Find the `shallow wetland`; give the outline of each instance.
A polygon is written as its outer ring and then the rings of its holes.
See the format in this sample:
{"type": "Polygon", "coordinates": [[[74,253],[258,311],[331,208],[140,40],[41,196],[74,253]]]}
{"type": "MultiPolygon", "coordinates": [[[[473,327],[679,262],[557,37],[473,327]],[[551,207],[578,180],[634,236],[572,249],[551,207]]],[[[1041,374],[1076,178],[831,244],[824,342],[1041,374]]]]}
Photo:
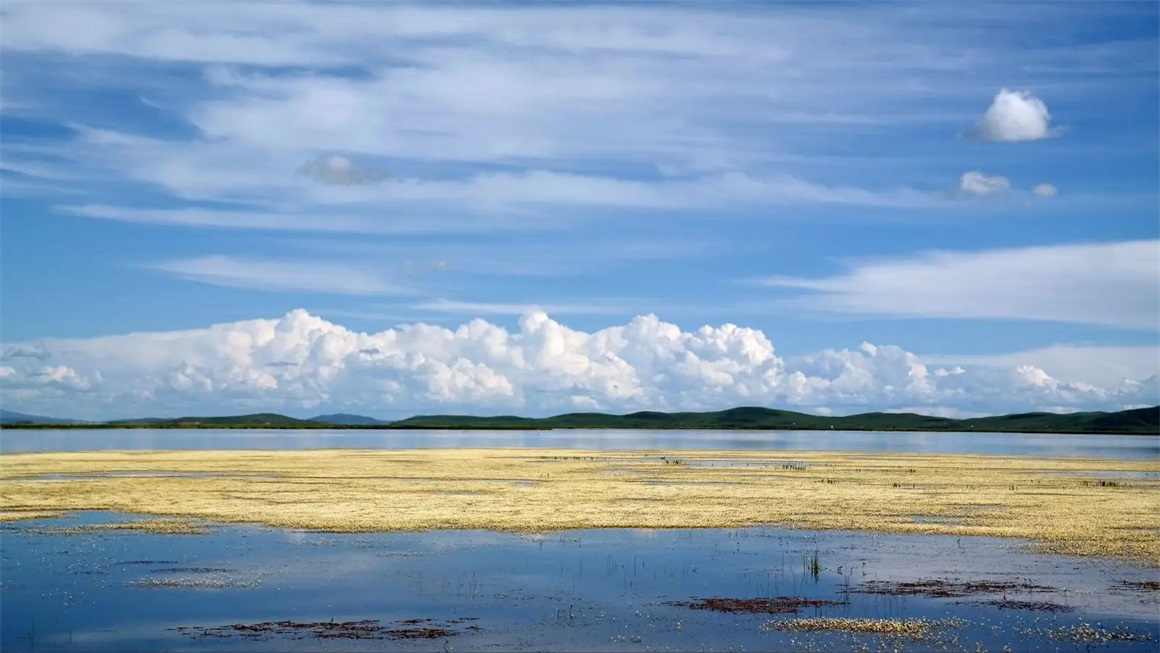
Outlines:
{"type": "MultiPolygon", "coordinates": [[[[0,650],[327,650],[457,650],[1154,651],[1160,641],[1160,573],[1154,553],[1159,531],[1157,464],[1147,438],[1115,455],[1071,457],[1040,451],[1031,459],[1006,452],[898,453],[888,445],[841,451],[669,447],[666,451],[543,449],[284,450],[141,452],[5,455],[0,460],[0,504],[10,515],[0,527],[0,650]],[[1090,527],[1067,533],[1076,518],[1098,512],[1090,527]]],[[[955,449],[955,435],[939,434],[939,446],[955,449]]]]}

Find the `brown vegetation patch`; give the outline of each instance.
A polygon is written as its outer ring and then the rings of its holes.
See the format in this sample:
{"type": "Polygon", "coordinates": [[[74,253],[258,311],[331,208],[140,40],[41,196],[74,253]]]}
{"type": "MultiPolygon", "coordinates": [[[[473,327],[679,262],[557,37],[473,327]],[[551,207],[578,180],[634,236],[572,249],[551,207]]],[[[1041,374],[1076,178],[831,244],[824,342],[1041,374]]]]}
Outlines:
{"type": "Polygon", "coordinates": [[[915,595],[940,598],[954,598],[967,597],[984,594],[1046,592],[1057,592],[1058,588],[1017,581],[981,581],[969,582],[941,579],[924,579],[924,580],[900,582],[888,581],[866,581],[851,591],[852,593],[897,596],[915,595]]]}
{"type": "MultiPolygon", "coordinates": [[[[278,637],[297,639],[433,639],[457,636],[459,632],[450,627],[470,619],[458,619],[447,622],[439,622],[429,619],[411,619],[399,622],[391,626],[381,624],[378,620],[367,619],[358,621],[298,622],[289,620],[246,624],[236,624],[214,627],[184,626],[170,629],[192,638],[237,638],[263,640],[278,637]]],[[[468,630],[478,630],[477,626],[469,626],[468,630]]]]}
{"type": "Polygon", "coordinates": [[[385,631],[392,639],[435,639],[456,636],[457,632],[444,628],[427,626],[425,627],[399,628],[385,631]]]}
{"type": "Polygon", "coordinates": [[[1031,601],[1007,599],[992,599],[994,600],[972,602],[973,605],[984,605],[997,608],[1001,610],[1017,610],[1041,612],[1056,613],[1072,612],[1074,607],[1047,601],[1031,601]]]}
{"type": "Polygon", "coordinates": [[[782,596],[773,598],[726,598],[722,597],[704,598],[688,602],[667,602],[666,605],[685,607],[695,610],[703,610],[728,613],[796,614],[800,610],[806,608],[816,608],[842,605],[846,602],[782,596]]]}
{"type": "Polygon", "coordinates": [[[1116,586],[1117,588],[1143,592],[1151,592],[1160,591],[1160,581],[1119,581],[1116,586]]]}

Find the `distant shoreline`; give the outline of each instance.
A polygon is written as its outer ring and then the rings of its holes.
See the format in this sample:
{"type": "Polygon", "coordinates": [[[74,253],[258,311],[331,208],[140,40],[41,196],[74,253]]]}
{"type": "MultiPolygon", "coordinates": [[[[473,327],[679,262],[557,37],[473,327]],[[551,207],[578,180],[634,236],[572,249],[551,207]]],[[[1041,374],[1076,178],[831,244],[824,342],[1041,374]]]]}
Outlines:
{"type": "Polygon", "coordinates": [[[569,429],[601,430],[616,429],[649,430],[824,431],[902,432],[1105,434],[1160,435],[1160,406],[1109,412],[1089,412],[1062,414],[1039,412],[958,419],[909,413],[867,413],[843,416],[826,416],[760,407],[742,407],[710,412],[666,412],[645,411],[621,415],[602,413],[571,413],[539,418],[515,416],[423,415],[390,422],[354,414],[334,414],[302,419],[271,412],[228,416],[202,416],[190,415],[174,418],[148,418],[85,422],[4,411],[0,428],[89,430],[145,428],[164,429],[299,429],[531,431],[569,429]]]}
{"type": "Polygon", "coordinates": [[[956,429],[924,428],[848,427],[837,428],[806,427],[674,426],[514,426],[458,425],[424,426],[416,425],[364,425],[320,424],[315,426],[271,424],[17,424],[0,425],[0,430],[66,430],[89,431],[116,430],[270,430],[294,431],[345,430],[387,431],[598,431],[624,430],[655,431],[718,431],[783,432],[801,431],[816,432],[928,433],[964,434],[969,433],[1059,435],[1120,435],[1160,437],[1160,432],[1103,430],[1004,429],[988,428],[956,429]]]}

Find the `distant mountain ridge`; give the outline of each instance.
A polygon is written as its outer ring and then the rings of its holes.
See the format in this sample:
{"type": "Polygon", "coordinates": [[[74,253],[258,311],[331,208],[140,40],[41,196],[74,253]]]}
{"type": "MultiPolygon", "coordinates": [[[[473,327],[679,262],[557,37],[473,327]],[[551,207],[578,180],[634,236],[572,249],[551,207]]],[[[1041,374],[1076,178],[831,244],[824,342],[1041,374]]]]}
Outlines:
{"type": "Polygon", "coordinates": [[[78,420],[48,417],[37,415],[26,414],[4,409],[0,409],[0,424],[8,424],[24,422],[51,424],[77,424],[84,423],[78,420]]]}
{"type": "Polygon", "coordinates": [[[393,428],[611,428],[801,430],[874,430],[1012,432],[1122,433],[1160,435],[1160,406],[1114,412],[1085,412],[1065,414],[1045,413],[1028,413],[964,419],[956,419],[908,413],[869,413],[838,417],[818,416],[798,412],[757,407],[742,407],[712,412],[665,413],[645,411],[618,416],[599,413],[571,413],[545,418],[529,418],[510,416],[484,417],[448,415],[417,416],[392,423],[393,428]]]}
{"type": "Polygon", "coordinates": [[[341,413],[336,414],[322,415],[310,418],[310,421],[327,424],[344,425],[385,425],[392,422],[355,414],[341,413]]]}
{"type": "Polygon", "coordinates": [[[0,425],[53,428],[126,428],[141,427],[164,428],[335,428],[465,430],[482,429],[510,430],[529,429],[682,429],[929,431],[980,432],[1093,433],[1160,435],[1160,406],[1113,412],[1085,412],[1062,414],[1038,412],[963,419],[955,419],[908,413],[871,413],[834,417],[759,407],[742,407],[719,411],[669,413],[645,411],[622,415],[598,413],[571,413],[543,418],[511,416],[421,415],[393,422],[357,415],[339,413],[306,419],[294,418],[275,413],[262,413],[246,415],[119,420],[100,423],[87,423],[21,414],[11,411],[0,412],[0,425]]]}

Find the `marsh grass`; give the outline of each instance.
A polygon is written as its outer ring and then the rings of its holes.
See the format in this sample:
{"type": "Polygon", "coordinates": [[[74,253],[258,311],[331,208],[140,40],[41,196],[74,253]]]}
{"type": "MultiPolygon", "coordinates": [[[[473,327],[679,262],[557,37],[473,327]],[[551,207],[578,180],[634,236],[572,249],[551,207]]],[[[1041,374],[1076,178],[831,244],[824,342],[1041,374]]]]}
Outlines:
{"type": "Polygon", "coordinates": [[[26,520],[45,519],[58,518],[64,514],[59,511],[31,510],[0,510],[0,523],[26,520]]]}
{"type": "Polygon", "coordinates": [[[337,532],[415,531],[433,529],[483,529],[521,533],[590,528],[738,528],[759,525],[924,534],[1001,536],[1032,539],[1042,550],[1066,554],[1125,557],[1160,567],[1160,480],[1143,478],[1102,485],[1086,472],[1160,472],[1160,463],[1086,459],[1055,459],[985,456],[838,452],[696,451],[586,452],[540,449],[428,449],[393,450],[89,452],[13,454],[0,455],[0,514],[3,518],[91,510],[162,516],[168,519],[130,522],[125,528],[178,533],[205,528],[191,519],[337,532]],[[85,480],[30,481],[45,475],[84,475],[85,480]],[[125,472],[152,472],[160,475],[130,475],[125,472]],[[735,463],[709,467],[707,461],[735,463]]]}
{"type": "Polygon", "coordinates": [[[106,531],[137,531],[159,533],[173,535],[200,535],[212,531],[213,527],[202,520],[187,518],[160,518],[158,519],[146,519],[123,522],[102,523],[73,526],[48,526],[32,529],[36,532],[49,535],[78,535],[106,531]]]}

